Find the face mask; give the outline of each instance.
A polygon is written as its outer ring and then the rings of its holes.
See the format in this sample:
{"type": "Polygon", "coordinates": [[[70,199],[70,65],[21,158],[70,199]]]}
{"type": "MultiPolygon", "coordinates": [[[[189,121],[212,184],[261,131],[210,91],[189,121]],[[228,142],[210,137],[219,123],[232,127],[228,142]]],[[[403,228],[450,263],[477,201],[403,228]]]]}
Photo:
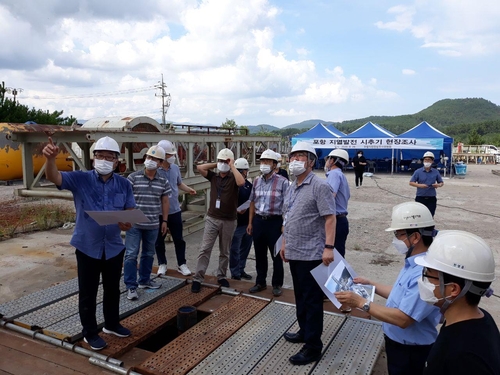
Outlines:
{"type": "Polygon", "coordinates": [[[268,165],[260,165],[260,171],[265,175],[269,174],[271,171],[271,167],[268,165]]]}
{"type": "Polygon", "coordinates": [[[104,160],[100,160],[94,159],[94,167],[97,172],[101,175],[107,175],[113,172],[114,168],[114,163],[109,161],[104,160]]]}
{"type": "Polygon", "coordinates": [[[425,162],[424,165],[425,168],[430,168],[432,164],[433,163],[425,162]]]}
{"type": "Polygon", "coordinates": [[[408,252],[408,249],[404,241],[400,240],[395,237],[394,236],[392,243],[392,244],[400,254],[404,255],[405,254],[408,252]]]}
{"type": "Polygon", "coordinates": [[[435,285],[430,282],[429,282],[427,278],[421,279],[423,278],[419,278],[418,281],[418,286],[420,298],[425,302],[432,305],[436,303],[440,300],[434,294],[435,285]]]}
{"type": "Polygon", "coordinates": [[[356,155],[359,157],[362,157],[362,154],[360,153],[356,155]]]}
{"type": "Polygon", "coordinates": [[[328,173],[330,170],[326,165],[324,168],[325,173],[328,173]]]}
{"type": "Polygon", "coordinates": [[[281,167],[281,163],[278,162],[277,164],[277,168],[280,168],[281,167]]]}
{"type": "Polygon", "coordinates": [[[229,171],[230,170],[230,166],[226,163],[222,162],[218,162],[217,165],[218,170],[223,173],[225,173],[229,171]]]}
{"type": "Polygon", "coordinates": [[[166,161],[170,164],[174,164],[176,159],[176,157],[174,156],[172,156],[166,159],[166,161]]]}
{"type": "Polygon", "coordinates": [[[156,170],[158,167],[158,163],[155,161],[150,159],[146,159],[144,163],[145,166],[147,170],[156,170]]]}
{"type": "Polygon", "coordinates": [[[291,162],[289,166],[291,173],[295,175],[296,176],[298,176],[302,174],[306,171],[305,164],[305,163],[306,162],[302,161],[295,160],[291,162]]]}

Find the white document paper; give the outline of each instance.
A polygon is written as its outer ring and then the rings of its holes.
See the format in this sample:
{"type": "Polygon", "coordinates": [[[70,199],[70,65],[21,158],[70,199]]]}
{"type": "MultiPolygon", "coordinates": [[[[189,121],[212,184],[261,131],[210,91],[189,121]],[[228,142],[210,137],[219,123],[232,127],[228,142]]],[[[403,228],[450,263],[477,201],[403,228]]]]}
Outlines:
{"type": "Polygon", "coordinates": [[[277,257],[281,249],[283,241],[283,235],[281,235],[277,240],[274,247],[274,256],[277,257]]]}
{"type": "MultiPolygon", "coordinates": [[[[339,268],[336,272],[341,272],[345,269],[351,277],[351,284],[353,278],[357,276],[357,274],[354,270],[345,260],[335,248],[334,250],[334,260],[329,266],[325,266],[323,263],[318,266],[311,271],[311,273],[325,294],[339,310],[342,304],[338,301],[334,295],[335,290],[334,288],[332,292],[327,285],[331,286],[335,284],[335,280],[331,276],[336,277],[335,271],[338,266],[339,268]]],[[[346,279],[346,283],[350,282],[346,279]]],[[[359,284],[353,284],[356,285],[361,285],[359,284]]]]}
{"type": "Polygon", "coordinates": [[[137,209],[131,210],[109,211],[84,211],[101,226],[113,224],[116,224],[120,222],[127,223],[140,223],[151,222],[144,214],[141,210],[137,209]]]}
{"type": "Polygon", "coordinates": [[[242,211],[248,209],[250,206],[251,201],[249,200],[247,200],[247,201],[243,203],[243,204],[238,207],[237,206],[237,211],[242,211]]]}

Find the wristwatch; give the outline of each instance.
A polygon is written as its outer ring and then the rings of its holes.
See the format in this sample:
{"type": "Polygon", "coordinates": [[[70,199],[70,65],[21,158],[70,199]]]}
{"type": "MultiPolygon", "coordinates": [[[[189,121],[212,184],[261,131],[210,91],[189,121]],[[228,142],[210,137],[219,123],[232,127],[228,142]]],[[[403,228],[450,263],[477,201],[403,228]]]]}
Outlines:
{"type": "Polygon", "coordinates": [[[362,307],[362,310],[368,313],[370,309],[370,303],[372,303],[368,300],[367,299],[362,307]]]}

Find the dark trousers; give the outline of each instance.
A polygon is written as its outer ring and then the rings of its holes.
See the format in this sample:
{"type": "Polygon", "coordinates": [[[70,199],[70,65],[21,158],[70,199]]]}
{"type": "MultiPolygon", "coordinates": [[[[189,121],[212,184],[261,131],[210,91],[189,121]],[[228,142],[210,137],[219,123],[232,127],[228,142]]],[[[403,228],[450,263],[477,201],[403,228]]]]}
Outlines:
{"type": "Polygon", "coordinates": [[[434,217],[437,205],[437,198],[434,196],[428,196],[430,197],[422,196],[416,196],[415,201],[423,204],[428,208],[431,213],[432,217],[434,217]]]}
{"type": "Polygon", "coordinates": [[[229,265],[232,277],[241,277],[241,275],[244,271],[246,264],[247,258],[249,254],[251,248],[252,242],[252,236],[247,234],[247,225],[242,225],[237,227],[233,235],[230,251],[230,258],[229,265]]]}
{"type": "Polygon", "coordinates": [[[283,286],[284,274],[283,262],[279,254],[274,257],[274,247],[277,240],[281,235],[281,229],[283,221],[280,215],[266,220],[265,220],[257,216],[255,216],[252,223],[253,231],[253,240],[255,253],[257,277],[256,278],[256,284],[263,285],[267,285],[266,282],[268,267],[268,263],[267,252],[270,251],[273,264],[272,286],[283,286]]]}
{"type": "Polygon", "coordinates": [[[363,179],[364,167],[363,169],[359,169],[355,168],[354,170],[355,174],[355,185],[358,186],[362,186],[363,179]]]}
{"type": "Polygon", "coordinates": [[[433,345],[404,345],[392,340],[385,335],[385,342],[387,358],[388,370],[389,375],[422,375],[424,368],[426,359],[433,345]]]}
{"type": "Polygon", "coordinates": [[[107,260],[104,257],[104,253],[102,259],[95,259],[88,256],[77,249],[76,251],[79,291],[79,312],[81,323],[83,328],[82,333],[84,337],[90,337],[97,334],[98,330],[96,318],[96,301],[100,278],[102,273],[103,297],[103,311],[105,326],[110,329],[115,329],[119,322],[120,280],[125,249],[116,256],[107,260]]]}
{"type": "MultiPolygon", "coordinates": [[[[183,225],[182,220],[181,211],[173,214],[168,215],[168,230],[173,238],[174,245],[178,266],[186,263],[185,253],[186,251],[186,243],[183,238],[183,225]]],[[[167,234],[163,235],[161,233],[161,225],[163,218],[161,214],[159,218],[160,222],[160,226],[156,243],[155,249],[159,264],[167,264],[166,254],[165,239],[167,234]]]]}
{"type": "Polygon", "coordinates": [[[299,333],[304,339],[305,347],[321,351],[323,346],[321,339],[323,328],[323,292],[312,275],[310,271],[322,263],[322,260],[308,261],[304,261],[290,260],[289,262],[293,283],[296,306],[297,319],[299,326],[299,333]]]}
{"type": "Polygon", "coordinates": [[[348,234],[349,234],[349,224],[348,220],[346,216],[336,216],[336,227],[335,240],[334,245],[338,252],[345,258],[345,246],[348,234]]]}

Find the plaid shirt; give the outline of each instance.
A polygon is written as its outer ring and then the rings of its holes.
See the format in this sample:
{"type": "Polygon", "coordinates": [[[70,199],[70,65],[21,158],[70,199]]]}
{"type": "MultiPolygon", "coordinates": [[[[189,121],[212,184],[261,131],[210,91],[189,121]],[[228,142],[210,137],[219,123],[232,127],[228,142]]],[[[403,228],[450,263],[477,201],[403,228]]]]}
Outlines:
{"type": "Polygon", "coordinates": [[[256,178],[253,185],[249,200],[255,203],[255,213],[263,216],[276,215],[282,215],[283,211],[283,203],[289,183],[287,179],[280,175],[273,173],[273,175],[267,180],[263,177],[256,178]]]}

